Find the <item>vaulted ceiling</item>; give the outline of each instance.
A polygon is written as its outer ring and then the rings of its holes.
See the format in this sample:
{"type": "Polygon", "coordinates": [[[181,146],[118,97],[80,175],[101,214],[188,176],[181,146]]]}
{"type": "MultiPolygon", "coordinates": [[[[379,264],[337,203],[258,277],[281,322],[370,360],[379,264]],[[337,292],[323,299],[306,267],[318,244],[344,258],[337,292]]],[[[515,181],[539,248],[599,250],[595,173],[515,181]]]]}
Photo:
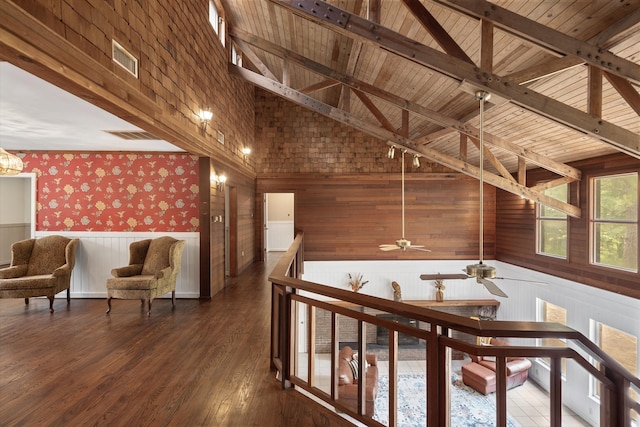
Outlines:
{"type": "Polygon", "coordinates": [[[472,176],[479,177],[479,103],[475,93],[480,90],[491,94],[483,117],[485,182],[558,208],[574,216],[581,216],[577,207],[556,203],[540,192],[544,187],[528,188],[524,185],[527,168],[543,167],[557,174],[555,184],[580,180],[580,172],[568,166],[568,162],[622,151],[640,160],[640,0],[610,1],[555,1],[509,0],[489,2],[479,0],[246,0],[221,0],[226,13],[228,32],[237,49],[242,52],[243,67],[230,65],[230,71],[266,90],[394,144],[420,156],[472,176]]]}

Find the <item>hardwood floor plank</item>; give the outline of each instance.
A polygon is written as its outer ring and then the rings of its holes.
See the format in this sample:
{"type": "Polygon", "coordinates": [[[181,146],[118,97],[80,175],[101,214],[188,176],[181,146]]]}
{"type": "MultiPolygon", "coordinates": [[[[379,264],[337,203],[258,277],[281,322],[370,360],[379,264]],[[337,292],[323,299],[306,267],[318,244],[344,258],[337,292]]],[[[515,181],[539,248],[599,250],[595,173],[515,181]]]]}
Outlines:
{"type": "Polygon", "coordinates": [[[227,286],[209,301],[178,300],[174,311],[169,298],[154,301],[150,318],[137,300],[114,300],[112,312],[106,316],[106,299],[74,299],[68,307],[63,300],[54,302],[55,314],[48,313],[48,299],[35,298],[25,307],[23,299],[0,299],[0,426],[335,426],[352,425],[343,418],[293,390],[283,391],[270,366],[270,285],[266,279],[281,254],[271,254],[266,261],[251,265],[241,276],[229,280],[227,286]]]}

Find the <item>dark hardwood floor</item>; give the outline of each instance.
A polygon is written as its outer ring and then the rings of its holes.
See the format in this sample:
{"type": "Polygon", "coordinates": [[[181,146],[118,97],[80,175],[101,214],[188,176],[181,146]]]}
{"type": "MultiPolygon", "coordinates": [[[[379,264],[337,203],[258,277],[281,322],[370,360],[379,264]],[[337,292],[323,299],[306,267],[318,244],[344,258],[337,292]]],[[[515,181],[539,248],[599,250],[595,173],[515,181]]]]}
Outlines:
{"type": "Polygon", "coordinates": [[[106,315],[106,299],[73,299],[68,307],[65,299],[55,299],[55,313],[49,314],[47,298],[32,299],[27,307],[22,299],[0,299],[0,426],[346,426],[351,425],[333,412],[324,408],[293,390],[283,391],[270,368],[270,286],[266,278],[281,254],[269,255],[266,262],[255,263],[239,277],[231,279],[225,289],[213,296],[212,301],[178,300],[172,312],[170,299],[155,300],[149,319],[137,300],[113,300],[112,314],[106,315]]]}

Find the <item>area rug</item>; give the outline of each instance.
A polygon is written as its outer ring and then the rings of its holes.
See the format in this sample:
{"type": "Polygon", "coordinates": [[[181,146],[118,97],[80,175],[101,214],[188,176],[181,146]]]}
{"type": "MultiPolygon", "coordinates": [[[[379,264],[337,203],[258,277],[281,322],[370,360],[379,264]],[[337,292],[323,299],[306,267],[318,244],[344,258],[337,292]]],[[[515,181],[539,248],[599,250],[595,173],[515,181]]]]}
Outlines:
{"type": "MultiPolygon", "coordinates": [[[[453,374],[451,392],[451,426],[462,427],[487,427],[496,425],[495,395],[486,396],[465,385],[458,374],[453,374]]],[[[426,423],[426,383],[424,375],[412,374],[398,375],[398,427],[424,427],[426,423]]],[[[374,419],[383,424],[388,426],[388,376],[379,376],[378,393],[375,404],[375,412],[374,419]]],[[[519,427],[509,416],[507,422],[507,427],[519,427]]]]}

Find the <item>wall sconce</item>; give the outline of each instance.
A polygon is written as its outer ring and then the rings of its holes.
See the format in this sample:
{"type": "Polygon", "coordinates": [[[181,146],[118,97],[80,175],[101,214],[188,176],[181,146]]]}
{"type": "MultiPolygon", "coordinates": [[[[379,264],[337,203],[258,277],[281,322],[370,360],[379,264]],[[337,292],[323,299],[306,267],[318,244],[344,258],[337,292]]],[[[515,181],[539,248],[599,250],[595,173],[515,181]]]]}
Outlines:
{"type": "Polygon", "coordinates": [[[245,158],[251,153],[251,148],[248,147],[244,147],[242,150],[242,152],[245,158]]]}
{"type": "Polygon", "coordinates": [[[203,131],[206,130],[207,125],[210,120],[211,120],[213,115],[212,111],[208,108],[207,109],[201,110],[200,111],[198,115],[200,119],[200,126],[203,131]]]}
{"type": "Polygon", "coordinates": [[[387,155],[389,159],[394,159],[395,153],[395,146],[391,146],[388,151],[388,153],[387,155]]]}
{"type": "Polygon", "coordinates": [[[15,155],[7,152],[0,147],[0,175],[10,176],[19,174],[23,169],[24,165],[21,159],[15,155]]]}
{"type": "Polygon", "coordinates": [[[224,175],[214,175],[210,178],[211,183],[215,183],[217,191],[223,191],[224,189],[224,185],[227,179],[228,178],[224,175]]]}
{"type": "Polygon", "coordinates": [[[414,155],[413,162],[413,166],[414,168],[418,168],[420,167],[420,163],[419,158],[417,155],[414,155]]]}

